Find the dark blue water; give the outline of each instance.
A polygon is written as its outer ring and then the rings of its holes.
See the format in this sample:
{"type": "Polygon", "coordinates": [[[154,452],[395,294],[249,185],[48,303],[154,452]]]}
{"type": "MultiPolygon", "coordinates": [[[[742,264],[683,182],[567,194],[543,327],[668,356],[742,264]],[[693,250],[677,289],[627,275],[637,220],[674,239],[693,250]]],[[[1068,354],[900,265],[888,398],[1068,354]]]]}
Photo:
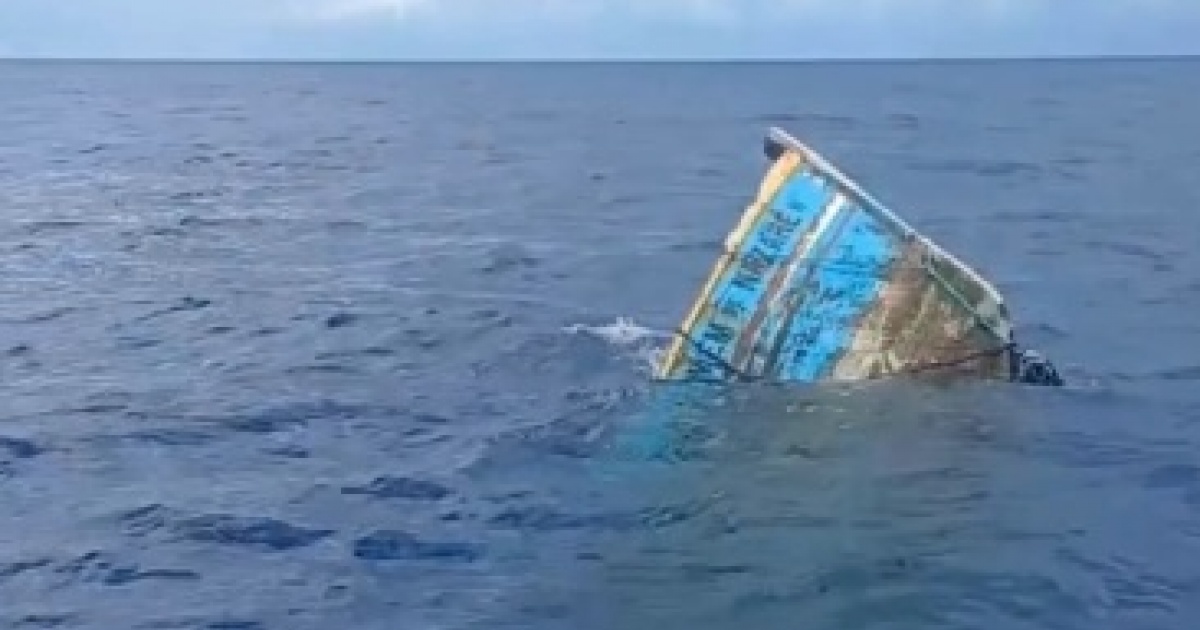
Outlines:
{"type": "Polygon", "coordinates": [[[410,629],[931,628],[1185,630],[1200,625],[1200,183],[1200,61],[995,64],[344,66],[0,64],[0,625],[13,628],[410,629]],[[902,215],[995,280],[1010,300],[1024,341],[1053,357],[1072,383],[1064,390],[895,383],[863,387],[725,388],[676,404],[646,385],[648,358],[684,311],[764,169],[760,140],[768,125],[781,125],[825,153],[902,215]],[[628,448],[652,433],[673,448],[665,458],[628,448]]]}

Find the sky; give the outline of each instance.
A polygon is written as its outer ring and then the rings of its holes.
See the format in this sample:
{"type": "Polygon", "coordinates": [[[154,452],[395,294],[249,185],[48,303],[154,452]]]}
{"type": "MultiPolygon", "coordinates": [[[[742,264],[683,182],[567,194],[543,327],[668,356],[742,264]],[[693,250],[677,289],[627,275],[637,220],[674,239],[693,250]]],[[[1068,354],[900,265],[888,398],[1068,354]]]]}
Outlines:
{"type": "Polygon", "coordinates": [[[788,59],[1200,55],[1200,0],[0,0],[0,57],[398,60],[421,59],[788,59]]]}

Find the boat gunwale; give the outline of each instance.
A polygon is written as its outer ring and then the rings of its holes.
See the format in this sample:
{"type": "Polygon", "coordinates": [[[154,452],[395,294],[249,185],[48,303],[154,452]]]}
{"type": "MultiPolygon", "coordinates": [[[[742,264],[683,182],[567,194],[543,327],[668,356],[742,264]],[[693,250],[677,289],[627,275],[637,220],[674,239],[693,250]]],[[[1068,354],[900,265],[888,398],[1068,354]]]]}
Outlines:
{"type": "MultiPolygon", "coordinates": [[[[800,155],[808,165],[832,180],[862,203],[864,209],[891,225],[904,239],[919,241],[932,255],[942,258],[952,266],[960,270],[973,282],[983,289],[989,299],[995,302],[999,317],[1010,336],[1012,326],[1008,315],[1006,301],[996,287],[976,270],[915,229],[816,151],[779,127],[770,127],[767,137],[769,141],[800,155]]],[[[992,328],[993,319],[985,317],[972,305],[964,305],[979,320],[989,324],[986,328],[991,334],[1005,342],[1010,340],[992,328]]]]}

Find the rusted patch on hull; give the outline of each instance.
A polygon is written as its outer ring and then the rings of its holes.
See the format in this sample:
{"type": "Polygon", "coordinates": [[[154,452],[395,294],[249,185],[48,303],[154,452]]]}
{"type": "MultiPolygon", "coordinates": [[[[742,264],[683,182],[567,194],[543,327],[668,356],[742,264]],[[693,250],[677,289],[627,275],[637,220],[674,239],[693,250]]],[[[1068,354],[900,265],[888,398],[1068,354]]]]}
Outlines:
{"type": "MultiPolygon", "coordinates": [[[[952,269],[941,265],[941,276],[950,286],[946,287],[927,270],[926,262],[929,252],[920,241],[911,241],[892,269],[876,304],[862,317],[851,345],[839,359],[832,373],[833,378],[841,380],[866,379],[914,372],[935,373],[945,376],[984,378],[1007,378],[1009,367],[1007,354],[1003,351],[1006,341],[982,327],[970,305],[961,305],[950,289],[963,289],[963,278],[952,269]]],[[[979,301],[973,306],[980,308],[985,297],[978,292],[962,291],[979,301]]]]}
{"type": "Polygon", "coordinates": [[[726,241],[727,249],[691,310],[659,373],[660,378],[731,376],[793,380],[859,380],[917,372],[982,379],[1008,379],[1010,370],[1008,313],[998,293],[974,271],[922,237],[819,156],[782,132],[772,131],[774,163],[761,183],[758,197],[726,241]],[[784,247],[764,219],[768,214],[781,220],[780,238],[794,239],[784,247]]]}

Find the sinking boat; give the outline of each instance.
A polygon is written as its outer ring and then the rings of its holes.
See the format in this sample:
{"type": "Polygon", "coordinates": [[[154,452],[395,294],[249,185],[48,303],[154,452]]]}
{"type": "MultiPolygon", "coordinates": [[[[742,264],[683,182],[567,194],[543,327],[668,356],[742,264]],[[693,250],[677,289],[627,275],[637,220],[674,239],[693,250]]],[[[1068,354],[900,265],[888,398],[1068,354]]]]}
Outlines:
{"type": "Polygon", "coordinates": [[[916,374],[983,380],[1002,380],[1057,385],[1062,381],[1054,367],[1038,354],[1017,347],[1008,308],[999,292],[981,275],[914,229],[817,153],[781,129],[770,129],[764,149],[771,162],[756,195],[724,242],[724,249],[658,365],[655,378],[667,381],[776,381],[799,382],[862,380],[916,374]]]}

